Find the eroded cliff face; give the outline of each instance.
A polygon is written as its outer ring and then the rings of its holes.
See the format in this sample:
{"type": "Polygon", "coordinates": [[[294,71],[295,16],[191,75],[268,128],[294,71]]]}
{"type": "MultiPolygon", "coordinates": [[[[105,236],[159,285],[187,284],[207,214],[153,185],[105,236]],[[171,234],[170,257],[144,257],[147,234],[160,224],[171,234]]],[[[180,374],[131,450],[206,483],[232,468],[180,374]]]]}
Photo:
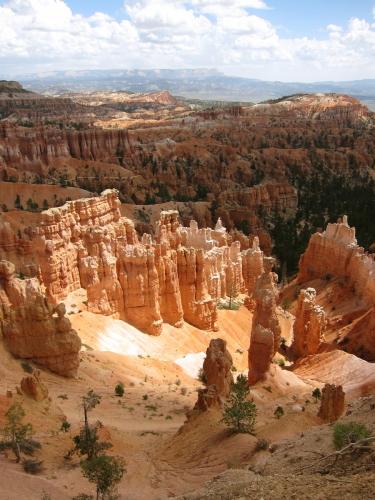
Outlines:
{"type": "Polygon", "coordinates": [[[0,222],[0,233],[4,236],[0,243],[1,256],[14,262],[18,272],[39,278],[51,303],[58,303],[71,292],[83,287],[87,292],[87,306],[89,311],[123,319],[145,332],[155,335],[161,334],[163,321],[179,327],[185,320],[201,329],[217,330],[217,304],[219,300],[245,293],[252,295],[254,282],[261,273],[263,254],[259,249],[256,240],[252,249],[242,252],[239,240],[234,243],[219,219],[214,231],[209,228],[198,229],[196,221],[191,221],[190,227],[182,227],[178,219],[178,212],[173,210],[162,212],[156,228],[154,240],[150,234],[145,234],[139,239],[132,222],[120,214],[120,204],[116,190],[106,190],[101,196],[68,202],[61,207],[50,209],[32,218],[33,224],[15,232],[8,221],[0,222]],[[246,269],[246,281],[242,275],[246,269]]]}
{"type": "Polygon", "coordinates": [[[355,236],[355,228],[351,228],[348,224],[346,216],[344,216],[343,221],[335,224],[329,224],[324,232],[320,233],[315,233],[311,238],[307,250],[301,257],[299,264],[299,272],[297,278],[298,283],[303,283],[316,278],[333,277],[345,278],[354,289],[357,296],[362,300],[363,304],[369,306],[375,304],[375,261],[373,255],[365,253],[364,249],[358,246],[355,236]]]}
{"type": "MultiPolygon", "coordinates": [[[[300,259],[297,283],[305,283],[317,278],[339,281],[343,290],[341,293],[352,297],[352,311],[344,309],[342,314],[335,315],[332,311],[327,325],[331,332],[337,330],[336,339],[339,347],[364,359],[370,361],[375,360],[375,322],[374,318],[375,294],[375,260],[373,254],[367,254],[364,249],[358,246],[355,236],[355,228],[349,227],[346,216],[341,223],[329,224],[323,233],[317,233],[312,236],[307,249],[300,259]]],[[[318,345],[318,333],[322,325],[318,315],[314,314],[315,318],[311,318],[311,314],[315,307],[310,300],[309,306],[305,299],[299,303],[295,328],[295,354],[302,356],[318,345]],[[309,329],[311,339],[316,338],[312,343],[306,337],[309,329]]]]}
{"type": "Polygon", "coordinates": [[[123,156],[130,152],[130,144],[127,130],[105,130],[97,128],[90,128],[80,131],[65,129],[61,130],[57,128],[41,127],[28,128],[18,127],[3,123],[0,127],[0,160],[3,165],[18,168],[22,167],[27,168],[40,165],[50,165],[58,158],[74,158],[84,160],[100,160],[118,164],[118,158],[123,156]]]}
{"type": "Polygon", "coordinates": [[[325,316],[324,309],[320,306],[316,304],[316,291],[312,288],[308,288],[304,290],[301,290],[298,299],[296,317],[293,327],[293,332],[294,336],[293,340],[292,349],[293,354],[297,359],[303,357],[317,353],[322,342],[324,342],[325,316]]]}
{"type": "Polygon", "coordinates": [[[256,305],[252,323],[249,352],[248,357],[249,371],[248,376],[249,384],[253,384],[262,379],[269,368],[273,357],[279,348],[281,337],[281,329],[276,312],[278,293],[276,282],[277,277],[272,271],[274,260],[271,258],[264,258],[264,273],[257,279],[254,295],[256,305]]]}
{"type": "Polygon", "coordinates": [[[17,357],[25,359],[30,359],[56,373],[66,376],[75,376],[79,365],[79,352],[81,344],[79,337],[71,327],[70,321],[65,315],[65,306],[61,304],[54,306],[49,303],[42,291],[38,280],[34,278],[22,280],[16,277],[14,265],[7,261],[1,260],[0,265],[0,329],[6,345],[10,352],[17,357]]]}

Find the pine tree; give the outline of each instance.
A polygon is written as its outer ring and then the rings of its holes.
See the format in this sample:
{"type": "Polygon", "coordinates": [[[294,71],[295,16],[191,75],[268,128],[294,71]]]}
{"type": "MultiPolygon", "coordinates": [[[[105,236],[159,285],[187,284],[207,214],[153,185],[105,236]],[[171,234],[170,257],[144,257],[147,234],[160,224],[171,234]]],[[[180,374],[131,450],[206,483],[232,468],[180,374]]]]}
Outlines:
{"type": "Polygon", "coordinates": [[[41,448],[40,443],[32,439],[33,429],[30,423],[25,424],[21,422],[25,416],[25,412],[20,403],[14,403],[7,411],[5,415],[6,421],[6,426],[1,431],[3,437],[0,441],[0,451],[8,449],[13,451],[16,458],[16,462],[19,463],[21,459],[21,453],[28,455],[32,455],[36,449],[41,448]]]}
{"type": "Polygon", "coordinates": [[[250,391],[247,379],[244,375],[239,375],[236,381],[232,386],[230,395],[228,400],[224,407],[223,417],[222,421],[235,433],[253,433],[255,424],[257,411],[255,403],[247,400],[250,391]]]}

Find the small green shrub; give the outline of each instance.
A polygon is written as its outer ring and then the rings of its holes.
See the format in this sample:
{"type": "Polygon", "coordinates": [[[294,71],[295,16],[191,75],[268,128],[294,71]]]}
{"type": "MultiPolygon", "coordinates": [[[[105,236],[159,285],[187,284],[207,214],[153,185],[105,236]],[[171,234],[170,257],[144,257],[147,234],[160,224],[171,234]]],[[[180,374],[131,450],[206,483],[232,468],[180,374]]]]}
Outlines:
{"type": "Polygon", "coordinates": [[[124,395],[125,391],[124,384],[121,382],[119,382],[115,387],[115,392],[116,396],[121,397],[124,395]]]}
{"type": "Polygon", "coordinates": [[[71,428],[71,424],[66,420],[64,420],[61,425],[61,426],[60,430],[66,433],[71,428]]]}
{"type": "Polygon", "coordinates": [[[22,461],[22,465],[25,472],[31,474],[37,474],[41,472],[43,468],[42,466],[43,462],[33,459],[25,459],[22,461]]]}
{"type": "Polygon", "coordinates": [[[317,403],[317,401],[321,399],[321,392],[319,388],[315,388],[312,392],[312,397],[314,398],[316,403],[317,403]]]}
{"type": "Polygon", "coordinates": [[[333,440],[335,448],[339,450],[351,443],[354,443],[362,439],[370,437],[371,433],[367,427],[363,424],[355,422],[351,422],[349,423],[336,423],[334,427],[333,434],[333,440]]]}
{"type": "Polygon", "coordinates": [[[33,369],[32,365],[28,362],[27,361],[23,361],[22,363],[21,361],[21,366],[25,372],[30,374],[33,373],[33,369]]]}
{"type": "Polygon", "coordinates": [[[278,419],[279,419],[284,415],[284,411],[282,406],[277,406],[274,412],[274,416],[278,419]]]}

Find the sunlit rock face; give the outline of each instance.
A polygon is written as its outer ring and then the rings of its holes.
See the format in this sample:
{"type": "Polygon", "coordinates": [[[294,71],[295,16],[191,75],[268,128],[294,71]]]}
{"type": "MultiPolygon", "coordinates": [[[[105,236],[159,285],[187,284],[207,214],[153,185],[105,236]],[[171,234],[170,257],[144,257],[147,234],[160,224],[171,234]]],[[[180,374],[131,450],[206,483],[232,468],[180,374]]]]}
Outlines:
{"type": "Polygon", "coordinates": [[[262,379],[269,368],[273,357],[279,348],[281,337],[281,328],[277,317],[276,310],[278,296],[278,292],[276,284],[277,276],[272,271],[274,260],[268,257],[264,259],[264,272],[257,280],[254,293],[255,304],[255,309],[252,324],[248,357],[249,369],[248,378],[251,385],[262,379]]]}
{"type": "Polygon", "coordinates": [[[324,340],[324,330],[326,321],[325,316],[324,309],[316,304],[316,291],[312,288],[308,288],[300,291],[297,304],[296,318],[293,327],[294,337],[292,347],[292,351],[295,357],[299,358],[317,353],[320,346],[324,340]]]}
{"type": "MultiPolygon", "coordinates": [[[[348,352],[354,354],[368,361],[375,361],[375,254],[366,253],[363,248],[359,247],[355,235],[355,228],[349,227],[346,215],[338,223],[328,224],[326,230],[321,233],[315,233],[310,239],[307,249],[300,259],[297,283],[304,283],[317,278],[326,279],[337,278],[343,283],[350,294],[354,295],[357,307],[360,313],[355,321],[351,321],[342,333],[338,346],[348,352]]],[[[303,355],[307,348],[295,345],[297,355],[303,355]]],[[[299,333],[296,338],[304,342],[299,328],[299,333]]],[[[319,325],[315,324],[315,332],[318,336],[319,325]]],[[[296,327],[300,324],[297,313],[296,327]]]]}
{"type": "Polygon", "coordinates": [[[229,396],[233,382],[233,378],[231,370],[233,365],[232,357],[226,347],[226,342],[222,339],[219,338],[211,340],[206,352],[206,356],[203,364],[202,373],[202,380],[205,385],[205,387],[198,390],[198,398],[194,408],[194,412],[202,412],[206,411],[210,408],[215,407],[219,408],[223,405],[223,401],[229,396]]]}
{"type": "Polygon", "coordinates": [[[355,236],[355,229],[348,225],[347,217],[345,215],[342,221],[334,224],[328,224],[326,230],[322,233],[316,233],[311,237],[306,251],[301,257],[299,264],[299,271],[297,280],[300,284],[315,278],[323,278],[327,276],[346,278],[354,288],[356,294],[362,301],[364,305],[370,306],[375,304],[375,261],[373,255],[365,253],[364,249],[358,246],[355,236]]]}
{"type": "Polygon", "coordinates": [[[11,353],[17,357],[25,359],[30,359],[58,374],[66,376],[75,376],[79,365],[79,352],[81,345],[79,337],[71,327],[70,321],[65,315],[65,307],[63,303],[53,307],[46,299],[36,278],[20,279],[16,277],[14,264],[3,260],[0,264],[0,328],[5,344],[11,353]]]}
{"type": "Polygon", "coordinates": [[[193,219],[188,228],[180,225],[178,212],[174,210],[162,211],[156,225],[154,238],[149,233],[139,237],[131,220],[121,216],[117,190],[106,190],[100,196],[68,202],[61,207],[49,209],[35,216],[35,222],[16,234],[8,222],[0,222],[0,232],[4,237],[0,245],[1,256],[12,259],[17,269],[28,276],[38,277],[50,302],[56,304],[76,289],[83,288],[87,291],[87,307],[89,311],[125,320],[145,332],[159,336],[164,322],[180,328],[184,320],[202,329],[217,330],[217,301],[244,293],[253,294],[255,281],[263,270],[263,256],[256,239],[252,248],[241,252],[241,243],[232,239],[219,219],[214,229],[200,228],[193,219]]]}

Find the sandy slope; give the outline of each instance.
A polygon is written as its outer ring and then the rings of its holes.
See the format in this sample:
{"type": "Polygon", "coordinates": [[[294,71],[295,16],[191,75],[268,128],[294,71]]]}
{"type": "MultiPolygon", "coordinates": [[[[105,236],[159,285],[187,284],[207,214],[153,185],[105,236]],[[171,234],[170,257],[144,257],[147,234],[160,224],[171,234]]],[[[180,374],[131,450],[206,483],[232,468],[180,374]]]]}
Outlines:
{"type": "MultiPolygon", "coordinates": [[[[211,411],[184,424],[186,412],[194,406],[198,382],[194,376],[202,363],[204,353],[211,338],[222,337],[226,340],[237,371],[247,371],[247,352],[252,314],[243,306],[239,311],[219,311],[219,332],[203,332],[187,324],[179,330],[166,324],[160,337],[152,337],[121,321],[89,313],[84,310],[84,294],[77,293],[66,301],[68,313],[84,344],[78,377],[74,379],[63,379],[48,372],[42,372],[42,378],[49,390],[50,400],[38,403],[16,394],[15,388],[25,374],[18,360],[12,359],[0,342],[0,415],[4,414],[7,406],[17,399],[21,401],[43,447],[39,455],[44,461],[45,471],[36,477],[25,474],[20,466],[15,465],[11,455],[0,459],[0,470],[11,486],[0,489],[0,499],[26,498],[40,500],[43,491],[48,492],[54,500],[65,500],[81,492],[92,493],[93,489],[81,475],[77,457],[68,463],[63,457],[72,445],[71,437],[78,431],[82,417],[80,398],[91,387],[102,396],[102,402],[90,415],[91,421],[101,421],[103,438],[111,441],[114,445],[113,452],[124,457],[127,463],[127,473],[119,488],[122,497],[130,500],[161,499],[191,491],[202,486],[204,482],[230,467],[236,466],[251,459],[256,441],[255,437],[247,435],[229,437],[221,421],[221,411],[211,411]],[[125,396],[121,399],[114,396],[114,387],[119,380],[125,384],[125,396]],[[64,417],[72,424],[71,431],[65,434],[59,430],[64,417]],[[7,390],[12,390],[13,398],[3,397],[7,390]]],[[[339,373],[333,369],[337,364],[334,358],[325,375],[320,364],[304,367],[303,380],[297,374],[273,365],[268,376],[251,390],[258,409],[257,436],[273,442],[292,437],[319,423],[316,404],[308,403],[313,388],[339,373]],[[273,415],[276,405],[283,406],[285,416],[278,420],[273,415]],[[317,370],[322,372],[321,379],[317,378],[317,370]]],[[[284,338],[289,338],[292,318],[285,316],[282,321],[284,338]]],[[[356,365],[358,370],[353,384],[357,384],[364,373],[362,365],[356,365]]]]}

